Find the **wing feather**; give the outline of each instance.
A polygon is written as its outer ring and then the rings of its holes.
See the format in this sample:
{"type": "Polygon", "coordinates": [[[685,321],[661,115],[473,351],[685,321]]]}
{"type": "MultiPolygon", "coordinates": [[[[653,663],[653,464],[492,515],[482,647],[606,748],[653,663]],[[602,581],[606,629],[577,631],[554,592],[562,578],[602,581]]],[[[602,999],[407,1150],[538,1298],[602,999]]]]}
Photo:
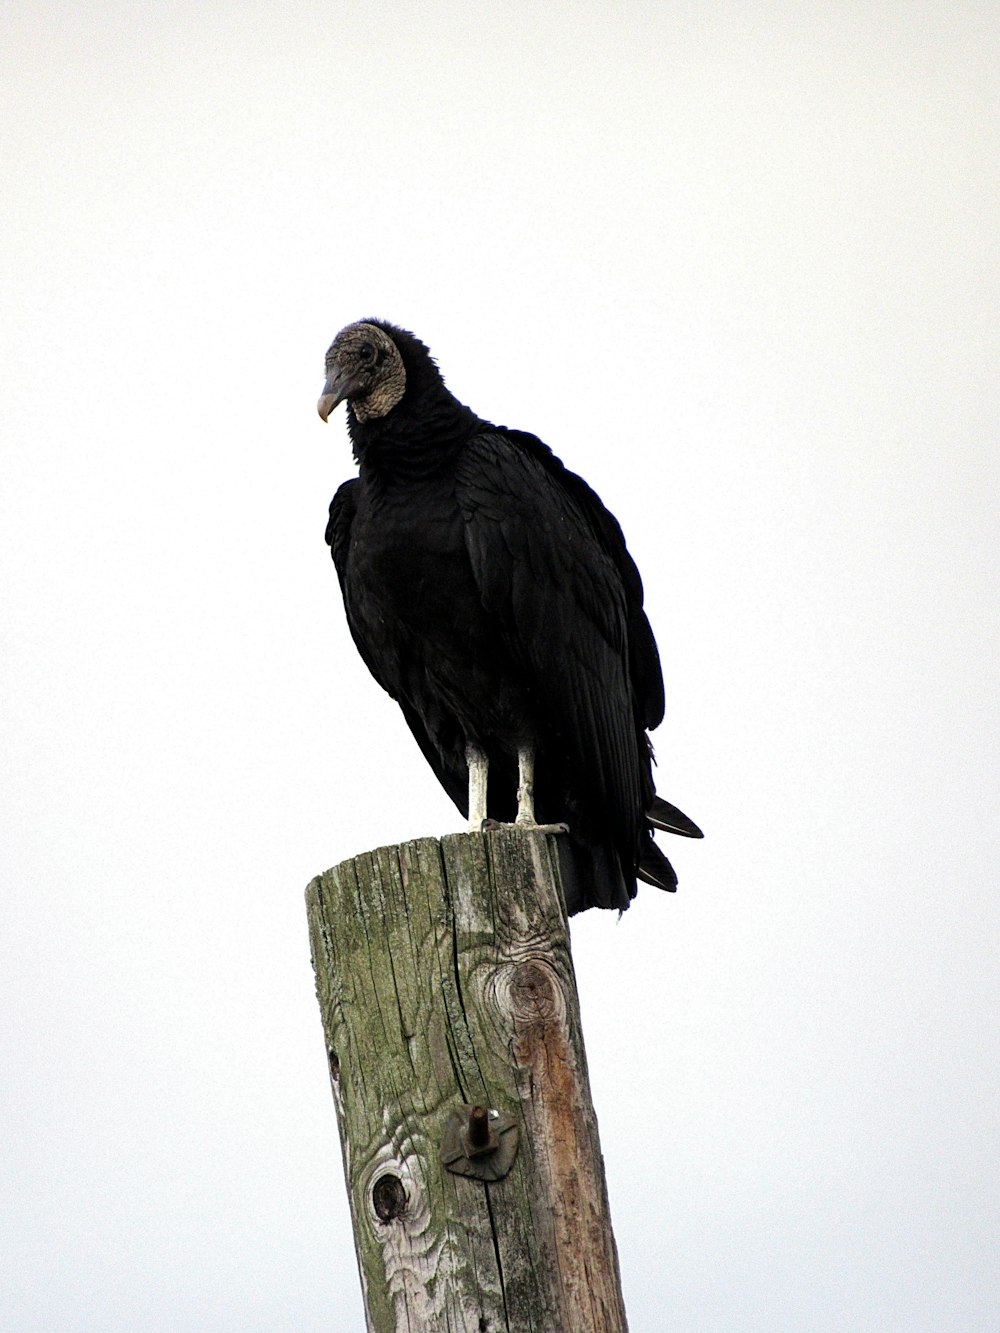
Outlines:
{"type": "Polygon", "coordinates": [[[342,591],[348,626],[359,653],[372,676],[391,697],[399,699],[399,674],[397,656],[387,638],[383,643],[370,641],[355,607],[356,589],[352,587],[350,576],[350,559],[352,527],[356,514],[360,483],[356,478],[342,484],[335,494],[330,506],[326,536],[342,591]]]}
{"type": "Polygon", "coordinates": [[[576,497],[515,437],[493,432],[475,437],[467,447],[457,473],[456,494],[465,524],[466,546],[484,608],[495,621],[512,659],[555,737],[623,845],[634,845],[643,807],[633,686],[629,674],[629,602],[619,567],[609,555],[576,497]]]}

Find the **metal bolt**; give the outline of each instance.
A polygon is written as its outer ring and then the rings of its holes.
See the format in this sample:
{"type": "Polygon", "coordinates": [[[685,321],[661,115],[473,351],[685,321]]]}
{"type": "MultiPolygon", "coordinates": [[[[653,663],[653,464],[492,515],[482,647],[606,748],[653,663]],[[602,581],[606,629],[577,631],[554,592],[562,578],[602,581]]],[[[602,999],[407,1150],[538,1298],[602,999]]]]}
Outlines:
{"type": "Polygon", "coordinates": [[[512,1116],[495,1108],[487,1108],[479,1104],[463,1104],[451,1110],[444,1128],[440,1153],[440,1161],[450,1172],[485,1181],[498,1181],[508,1173],[517,1154],[518,1128],[512,1116]]]}
{"type": "Polygon", "coordinates": [[[469,1148],[469,1156],[480,1156],[495,1151],[498,1144],[494,1133],[489,1122],[489,1114],[488,1109],[480,1105],[473,1105],[469,1112],[466,1132],[469,1148]]]}

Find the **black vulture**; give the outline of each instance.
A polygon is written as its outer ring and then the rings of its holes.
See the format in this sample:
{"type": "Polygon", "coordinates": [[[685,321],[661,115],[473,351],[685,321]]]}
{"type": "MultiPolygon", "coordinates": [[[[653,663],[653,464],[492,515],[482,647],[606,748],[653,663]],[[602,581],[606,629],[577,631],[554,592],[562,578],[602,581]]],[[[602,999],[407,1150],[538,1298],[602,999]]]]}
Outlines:
{"type": "Polygon", "coordinates": [[[450,393],[427,347],[415,335],[379,319],[351,323],[336,336],[326,356],[326,382],[317,408],[323,420],[346,399],[348,428],[360,475],[340,486],[332,502],[326,536],[338,574],[351,633],[371,674],[398,703],[419,746],[449,796],[477,830],[487,822],[566,826],[560,857],[569,910],[628,907],[639,879],[671,892],[678,884],[672,865],[653,841],[651,827],[690,837],[703,836],[691,819],[655,794],[648,732],[663,719],[664,693],[658,650],[643,608],[643,586],[618,524],[591,488],[534,435],[485,422],[450,393]]]}

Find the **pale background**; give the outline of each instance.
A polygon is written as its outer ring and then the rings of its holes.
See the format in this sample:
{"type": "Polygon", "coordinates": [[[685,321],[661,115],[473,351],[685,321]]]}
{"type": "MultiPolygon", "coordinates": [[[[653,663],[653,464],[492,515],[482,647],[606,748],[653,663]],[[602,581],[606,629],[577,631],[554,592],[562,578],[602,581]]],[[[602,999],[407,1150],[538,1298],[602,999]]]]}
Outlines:
{"type": "Polygon", "coordinates": [[[22,1333],[359,1333],[363,1319],[301,898],[312,875],[365,848],[461,827],[396,713],[355,656],[322,535],[329,496],[352,469],[341,410],[325,430],[315,414],[325,348],[340,325],[372,313],[408,326],[432,346],[455,393],[486,417],[536,431],[595,486],[622,523],[644,576],[665,666],[669,715],[657,736],[660,788],[706,828],[704,844],[665,839],[682,879],[676,898],[646,888],[624,920],[593,912],[572,927],[592,1078],[632,1330],[984,1330],[997,1328],[996,626],[1000,20],[994,3],[424,3],[18,3],[1,17],[3,767],[2,1328],[22,1333]]]}

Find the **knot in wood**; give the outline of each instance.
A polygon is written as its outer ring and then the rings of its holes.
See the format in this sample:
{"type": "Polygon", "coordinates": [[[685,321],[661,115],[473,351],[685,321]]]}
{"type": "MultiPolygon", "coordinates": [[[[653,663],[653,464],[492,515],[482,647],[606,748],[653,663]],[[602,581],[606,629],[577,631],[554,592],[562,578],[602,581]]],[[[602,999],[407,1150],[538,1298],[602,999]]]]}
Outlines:
{"type": "Polygon", "coordinates": [[[546,966],[536,960],[530,960],[516,966],[511,976],[509,990],[512,1009],[516,1017],[522,1021],[532,1023],[547,1022],[557,1017],[561,1009],[559,990],[546,966]]]}
{"type": "Polygon", "coordinates": [[[372,1202],[376,1215],[381,1222],[386,1224],[401,1216],[405,1210],[408,1201],[406,1191],[402,1181],[396,1174],[385,1173],[376,1180],[372,1189],[372,1202]]]}

